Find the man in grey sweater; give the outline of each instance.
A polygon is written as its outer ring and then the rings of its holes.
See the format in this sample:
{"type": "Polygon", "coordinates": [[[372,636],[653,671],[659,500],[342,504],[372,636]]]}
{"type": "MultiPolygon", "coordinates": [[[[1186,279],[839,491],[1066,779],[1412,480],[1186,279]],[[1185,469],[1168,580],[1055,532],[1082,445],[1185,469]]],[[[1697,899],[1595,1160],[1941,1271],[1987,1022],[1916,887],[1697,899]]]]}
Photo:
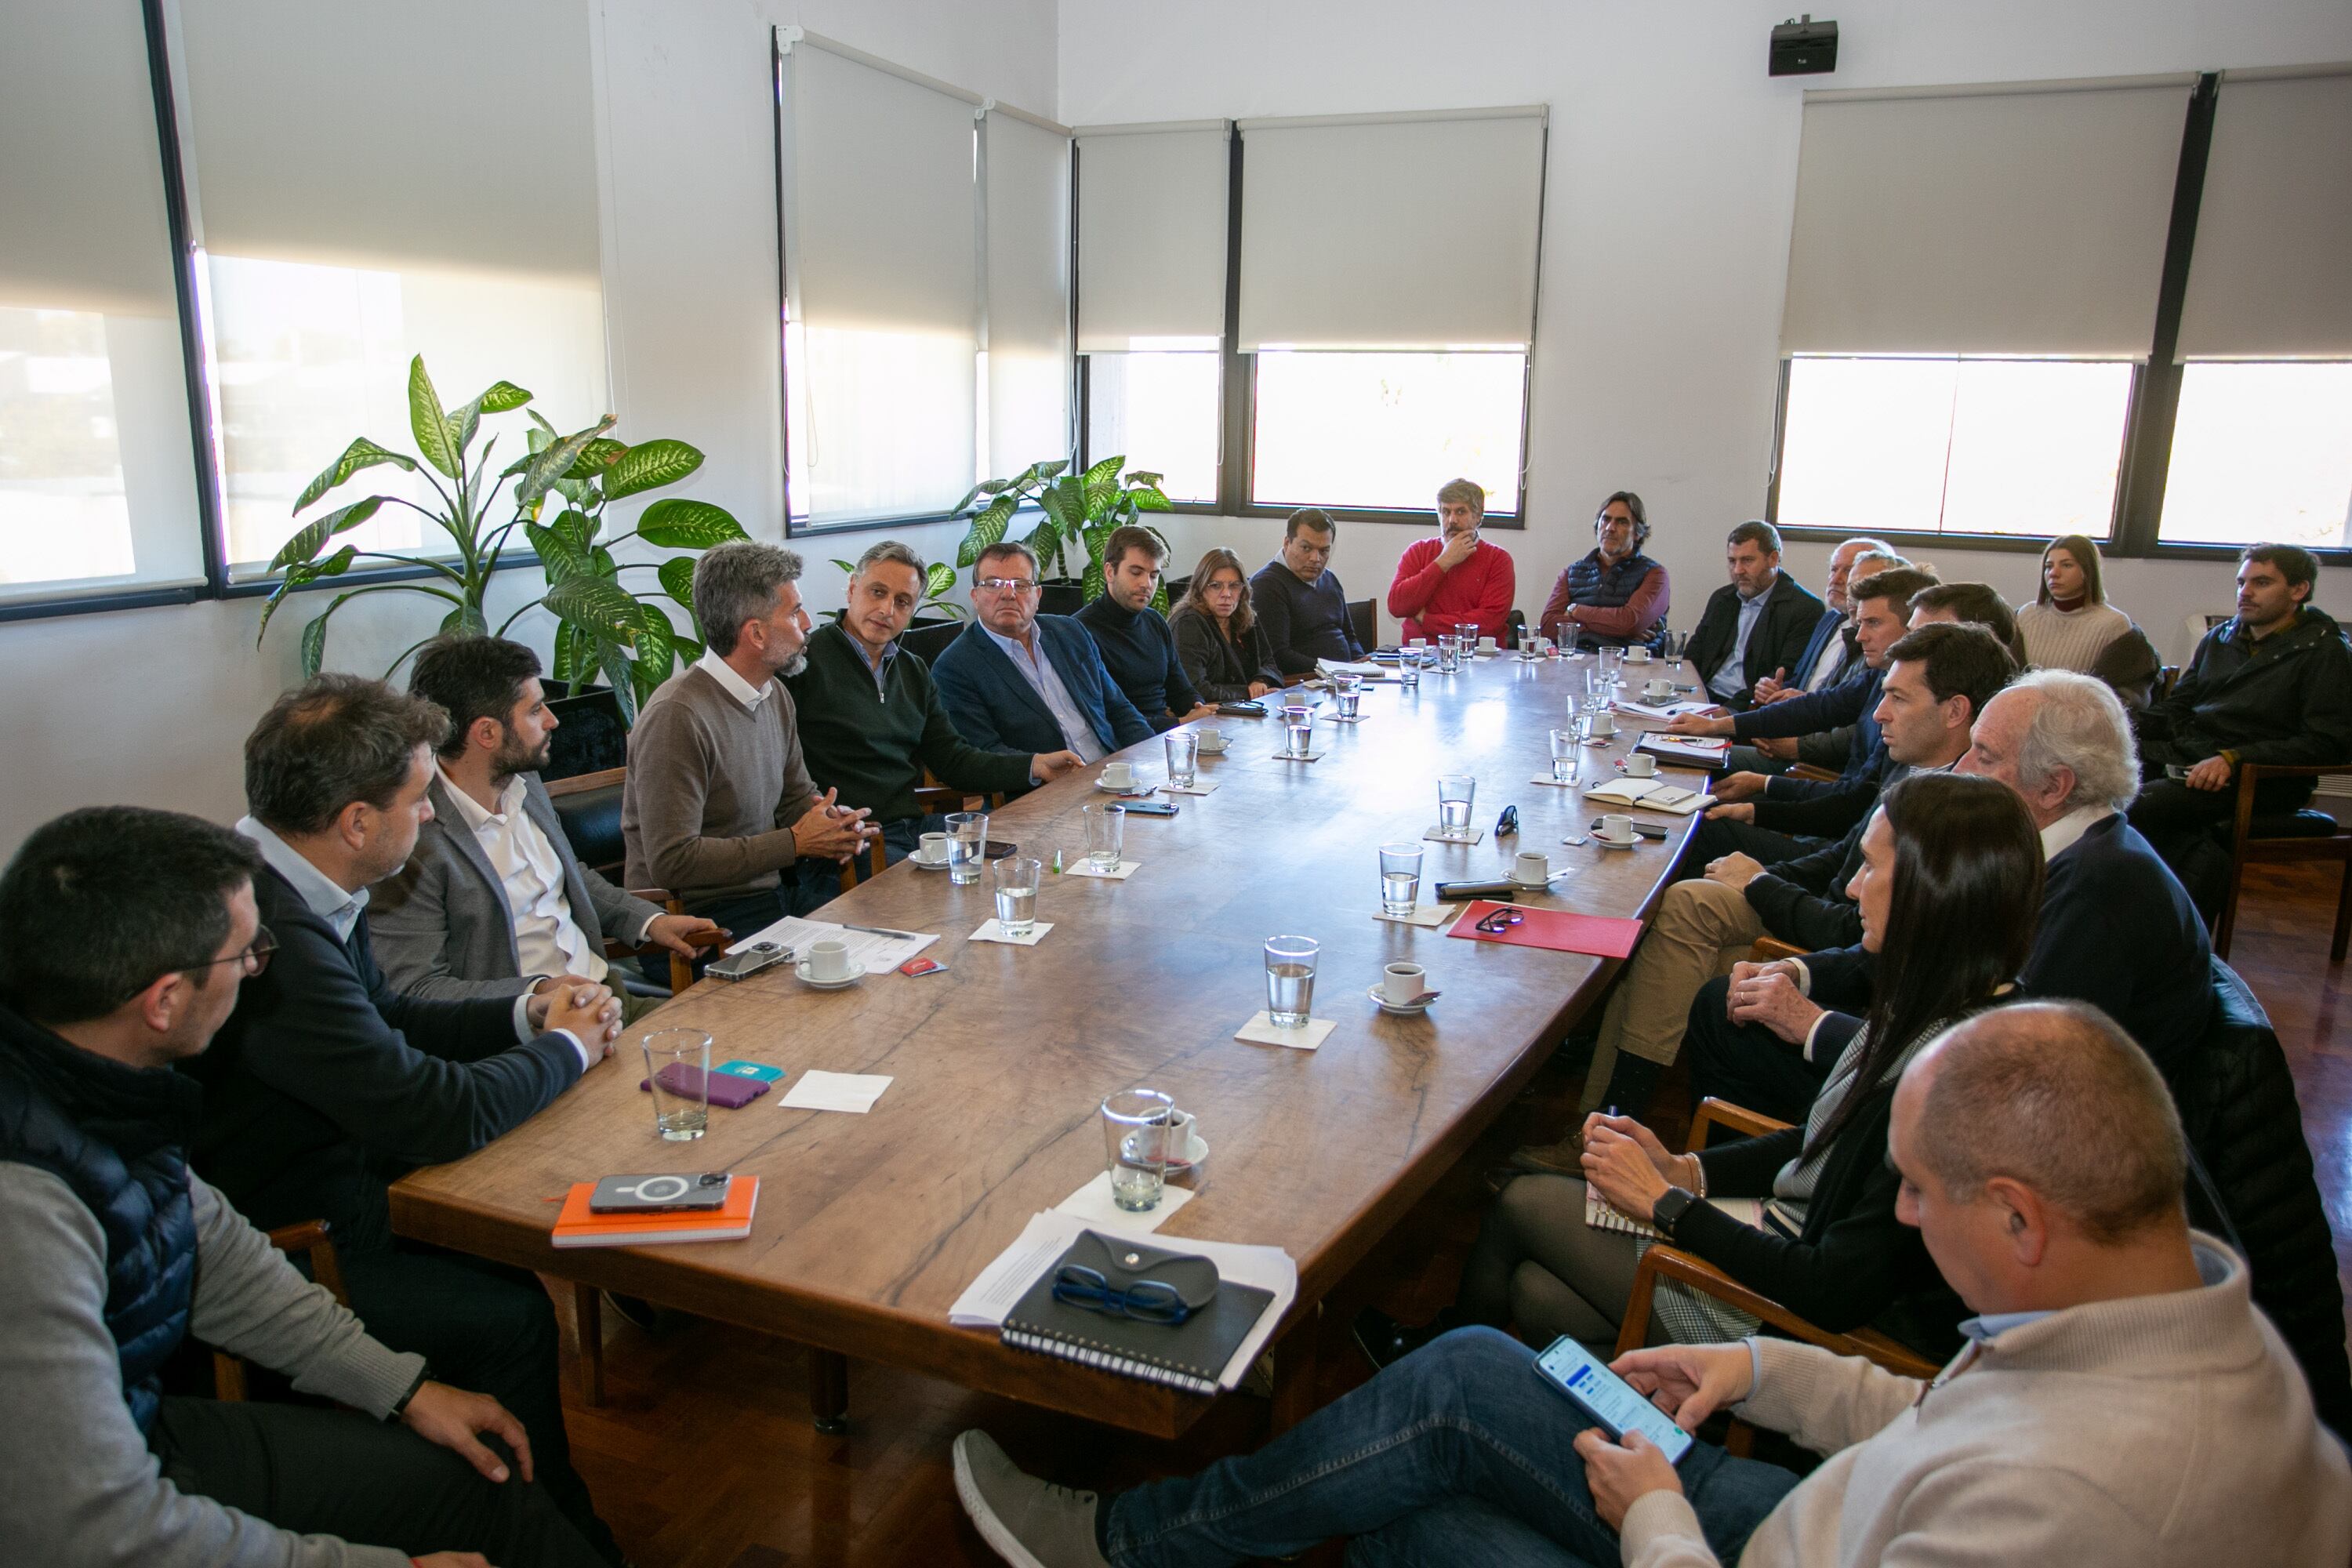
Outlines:
{"type": "Polygon", "coordinates": [[[536,1484],[524,1427],[495,1400],[431,1381],[423,1357],[389,1351],[187,1168],[184,1150],[202,1090],[172,1065],[202,1051],[274,948],[252,893],[261,858],[239,837],[194,817],[121,806],[79,811],[37,830],[0,877],[0,1563],[248,1566],[464,1568],[481,1562],[587,1568],[599,1559],[536,1484]],[[295,1388],[351,1407],[334,1410],[164,1396],[161,1370],[186,1334],[290,1376],[295,1388]]]}
{"type": "MultiPolygon", "coordinates": [[[[1915,1058],[1895,1090],[1888,1154],[1905,1179],[1898,1209],[1976,1316],[1962,1325],[1965,1348],[1928,1384],[1781,1338],[1631,1352],[1613,1369],[1688,1430],[1726,1406],[1830,1457],[1807,1478],[1696,1442],[1676,1466],[1636,1433],[1613,1442],[1534,1370],[1532,1351],[1490,1330],[1466,1329],[1433,1342],[1253,1454],[1100,1500],[1025,1477],[983,1433],[965,1433],[954,1454],[959,1495],[988,1542],[1018,1568],[1193,1568],[1301,1552],[1331,1536],[1364,1536],[1365,1558],[1387,1563],[1627,1564],[1631,1568],[1864,1568],[1867,1565],[2064,1564],[2066,1568],[2203,1568],[2214,1563],[2342,1564],[2352,1551],[2352,1466],[2317,1421],[2298,1366],[2275,1331],[2251,1305],[2245,1265],[2216,1240],[2190,1233],[2183,1216],[2184,1141],[2168,1090],[2143,1052],[2103,1015],[2078,1004],[2032,1004],[1994,1010],[1954,1027],[1915,1058]]],[[[1662,1192],[1687,1177],[1685,1163],[1650,1141],[1641,1145],[1662,1192]]]]}

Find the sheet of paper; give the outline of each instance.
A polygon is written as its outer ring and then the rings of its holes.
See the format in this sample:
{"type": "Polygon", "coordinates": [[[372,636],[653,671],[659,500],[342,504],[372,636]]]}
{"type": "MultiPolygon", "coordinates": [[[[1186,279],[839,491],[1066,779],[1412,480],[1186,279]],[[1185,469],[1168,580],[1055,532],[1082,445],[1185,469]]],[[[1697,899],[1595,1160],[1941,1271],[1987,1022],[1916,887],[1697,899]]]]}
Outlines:
{"type": "Polygon", "coordinates": [[[847,1074],[811,1069],[803,1072],[796,1083],[778,1102],[784,1108],[837,1111],[862,1114],[867,1112],[894,1079],[888,1075],[847,1074]]]}
{"type": "Polygon", "coordinates": [[[1181,786],[1171,784],[1166,787],[1169,794],[1204,796],[1213,794],[1219,786],[1217,782],[1201,778],[1196,775],[1195,781],[1192,785],[1181,786]]]}
{"type": "Polygon", "coordinates": [[[1135,1212],[1118,1208],[1112,1195],[1108,1170],[1100,1172],[1055,1207],[1056,1213],[1078,1216],[1093,1226],[1147,1232],[1154,1231],[1195,1195],[1191,1189],[1164,1184],[1160,1201],[1151,1211],[1135,1212]]]}
{"type": "Polygon", "coordinates": [[[851,959],[868,974],[884,974],[940,940],[937,933],[894,936],[852,930],[836,923],[788,916],[738,941],[726,950],[730,954],[760,941],[774,942],[791,950],[795,961],[804,959],[810,945],[820,940],[838,940],[847,946],[851,959]]]}
{"type": "Polygon", "coordinates": [[[1426,840],[1469,846],[1474,846],[1482,841],[1486,830],[1475,827],[1459,830],[1450,830],[1435,825],[1424,829],[1423,837],[1426,840]]]}
{"type": "Polygon", "coordinates": [[[1353,662],[1325,659],[1318,659],[1318,671],[1326,676],[1337,673],[1349,673],[1358,675],[1368,680],[1392,680],[1396,677],[1391,667],[1370,661],[1353,662]]]}
{"type": "MultiPolygon", "coordinates": [[[[1110,1238],[1147,1242],[1146,1234],[1088,1223],[1076,1215],[1050,1211],[1034,1216],[1016,1240],[984,1270],[950,1309],[950,1322],[965,1327],[998,1329],[1032,1283],[1064,1254],[1081,1230],[1092,1229],[1110,1238]]],[[[1174,1247],[1210,1258],[1223,1279],[1272,1292],[1273,1300],[1255,1329],[1240,1344],[1219,1376],[1220,1387],[1229,1390],[1237,1386],[1297,1297],[1297,1272],[1295,1261],[1279,1247],[1164,1237],[1148,1240],[1147,1244],[1163,1249],[1174,1247]]]]}
{"type": "Polygon", "coordinates": [[[1620,697],[1612,704],[1617,712],[1650,720],[1662,721],[1684,713],[1709,713],[1717,706],[1710,702],[1696,700],[1682,700],[1654,703],[1620,697]]]}
{"type": "Polygon", "coordinates": [[[1274,760],[1304,763],[1311,763],[1320,759],[1328,753],[1321,750],[1311,750],[1303,755],[1294,755],[1279,751],[1273,753],[1274,760]]]}
{"type": "Polygon", "coordinates": [[[1123,858],[1117,868],[1108,870],[1095,868],[1086,858],[1080,857],[1076,862],[1066,866],[1064,874],[1099,879],[1125,880],[1141,868],[1141,862],[1123,858]]]}
{"type": "Polygon", "coordinates": [[[1260,1010],[1234,1035],[1236,1040],[1310,1051],[1318,1048],[1336,1027],[1336,1021],[1310,1018],[1307,1024],[1296,1028],[1278,1027],[1272,1021],[1269,1011],[1260,1010]]]}
{"type": "Polygon", "coordinates": [[[975,930],[968,940],[973,942],[993,942],[1010,945],[1034,946],[1054,928],[1054,922],[1035,922],[1027,935],[1017,937],[1007,934],[994,919],[991,918],[975,930]]]}
{"type": "Polygon", "coordinates": [[[1459,910],[1460,904],[1438,904],[1418,907],[1409,915],[1391,915],[1382,911],[1372,911],[1372,919],[1420,927],[1434,928],[1447,923],[1459,910]]]}

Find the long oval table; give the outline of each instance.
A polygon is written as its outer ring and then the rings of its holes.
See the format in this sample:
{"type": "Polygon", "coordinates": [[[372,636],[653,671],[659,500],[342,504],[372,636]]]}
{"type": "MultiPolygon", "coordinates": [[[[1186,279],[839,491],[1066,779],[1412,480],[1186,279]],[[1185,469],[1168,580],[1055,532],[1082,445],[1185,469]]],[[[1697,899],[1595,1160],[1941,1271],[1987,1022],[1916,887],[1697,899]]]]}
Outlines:
{"type": "MultiPolygon", "coordinates": [[[[1524,905],[1646,918],[1690,826],[1628,850],[1562,844],[1600,814],[1577,793],[1549,786],[1549,735],[1591,661],[1523,662],[1507,654],[1406,689],[1370,685],[1357,726],[1318,716],[1318,762],[1280,761],[1274,722],[1221,720],[1232,746],[1200,770],[1219,787],[1171,819],[1127,818],[1126,856],[1140,868],[1124,882],[1046,875],[1037,915],[1055,928],[1033,949],[968,941],[992,910],[990,889],[902,863],[828,905],[819,918],[931,932],[945,974],[874,976],[847,990],[817,992],[780,969],[735,984],[703,982],[659,1010],[656,1022],[709,1032],[714,1058],[894,1078],[866,1115],[781,1109],[782,1088],[740,1110],[714,1110],[703,1141],[671,1144],[656,1138],[641,1056],[628,1044],[532,1121],[465,1160],[413,1173],[392,1189],[392,1219],[402,1235],[503,1261],[1159,1436],[1182,1434],[1211,1401],[1002,1345],[992,1333],[950,1327],[948,1307],[1039,1211],[1057,1205],[1106,1164],[1097,1104],[1110,1090],[1148,1085],[1197,1113],[1212,1153],[1189,1181],[1197,1194],[1159,1234],[1283,1247],[1300,1268],[1287,1334],[1472,1145],[1590,1005],[1613,965],[1593,957],[1483,942],[1378,921],[1377,845],[1420,838],[1435,819],[1438,773],[1475,775],[1475,847],[1425,842],[1424,882],[1500,876],[1519,848],[1542,848],[1571,873],[1524,905]],[[555,1202],[572,1184],[613,1173],[714,1170],[761,1177],[753,1234],[737,1243],[557,1250],[550,1245],[555,1202]],[[1234,1033],[1266,1003],[1261,947],[1276,932],[1306,933],[1322,943],[1313,1015],[1338,1026],[1314,1052],[1236,1042],[1234,1033]],[[1388,961],[1421,962],[1442,997],[1423,1017],[1383,1016],[1366,995],[1388,961]],[[1498,842],[1492,830],[1504,805],[1517,805],[1521,832],[1498,842]]],[[[991,829],[1047,862],[1083,852],[1080,807],[1099,800],[1091,768],[1007,805],[991,829]]],[[[1630,724],[1608,751],[1587,751],[1586,780],[1609,775],[1633,739],[1630,724]]],[[[1147,779],[1165,773],[1158,739],[1126,752],[1147,779]]]]}

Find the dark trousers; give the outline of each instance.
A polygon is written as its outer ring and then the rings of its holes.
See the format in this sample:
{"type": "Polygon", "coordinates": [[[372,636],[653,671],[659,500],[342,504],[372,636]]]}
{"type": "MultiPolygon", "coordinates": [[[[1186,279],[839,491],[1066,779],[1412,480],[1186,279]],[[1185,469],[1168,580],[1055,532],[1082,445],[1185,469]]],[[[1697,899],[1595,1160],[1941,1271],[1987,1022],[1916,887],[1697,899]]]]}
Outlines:
{"type": "MultiPolygon", "coordinates": [[[[291,1532],[334,1536],[353,1544],[387,1548],[415,1556],[455,1551],[477,1552],[502,1568],[595,1568],[600,1560],[540,1485],[526,1483],[511,1469],[509,1482],[493,1484],[458,1456],[395,1424],[379,1423],[352,1412],[270,1404],[229,1404],[177,1396],[164,1399],[149,1441],[165,1479],[185,1495],[201,1496],[291,1532]]],[[[534,1435],[534,1462],[546,1476],[534,1435]]]]}
{"type": "Polygon", "coordinates": [[[1717,976],[1702,986],[1695,998],[1685,1037],[1685,1051],[1691,1066],[1693,1102],[1713,1096],[1778,1120],[1802,1124],[1832,1064],[1806,1062],[1800,1050],[1761,1026],[1733,1024],[1726,1016],[1728,977],[1717,976]]]}
{"type": "Polygon", "coordinates": [[[1743,853],[1768,867],[1808,854],[1828,842],[1820,838],[1781,833],[1743,822],[1710,818],[1702,820],[1689,839],[1682,863],[1685,875],[1699,876],[1710,861],[1733,853],[1743,853]]]}
{"type": "MultiPolygon", "coordinates": [[[[2200,790],[2161,775],[2161,764],[2151,764],[2158,776],[2144,783],[2127,815],[2130,824],[2142,834],[2184,885],[2200,912],[2210,922],[2216,920],[2228,886],[2229,853],[2221,841],[2234,817],[2238,791],[2236,784],[2216,791],[2200,790]]],[[[2289,815],[2308,802],[2314,787],[2310,778],[2284,777],[2259,781],[2255,788],[2256,817],[2289,815]]]]}
{"type": "Polygon", "coordinates": [[[388,1248],[345,1252],[341,1260],[353,1310],[375,1338],[394,1349],[425,1355],[435,1380],[494,1397],[521,1422],[530,1441],[538,1485],[600,1557],[617,1564],[622,1556],[571,1463],[559,1390],[559,1331],[550,1298],[536,1277],[523,1270],[436,1248],[401,1242],[388,1248]]]}

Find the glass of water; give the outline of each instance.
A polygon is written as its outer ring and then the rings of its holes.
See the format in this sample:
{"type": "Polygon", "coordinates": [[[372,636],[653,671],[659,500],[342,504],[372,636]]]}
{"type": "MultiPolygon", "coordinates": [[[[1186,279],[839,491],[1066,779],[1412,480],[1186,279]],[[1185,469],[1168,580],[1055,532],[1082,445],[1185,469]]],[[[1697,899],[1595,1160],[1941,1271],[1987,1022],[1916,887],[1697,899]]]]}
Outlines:
{"type": "Polygon", "coordinates": [[[948,839],[949,865],[951,882],[958,885],[975,885],[980,879],[985,854],[989,818],[988,814],[966,812],[947,815],[945,820],[948,839]]]}
{"type": "Polygon", "coordinates": [[[1436,639],[1437,654],[1437,668],[1440,673],[1454,673],[1459,668],[1460,650],[1456,639],[1451,635],[1441,634],[1436,639]]]}
{"type": "Polygon", "coordinates": [[[1381,845],[1379,849],[1382,912],[1393,916],[1409,916],[1416,906],[1423,854],[1423,847],[1416,842],[1381,845]]]}
{"type": "Polygon", "coordinates": [[[688,1028],[671,1028],[650,1032],[641,1038],[659,1137],[666,1141],[683,1142],[701,1139],[708,1128],[709,1058],[712,1039],[706,1032],[688,1028]]]}
{"type": "Polygon", "coordinates": [[[1285,732],[1285,755],[1295,758],[1305,758],[1310,752],[1314,713],[1313,707],[1303,701],[1288,701],[1280,709],[1285,732]]]}
{"type": "Polygon", "coordinates": [[[1623,649],[1607,646],[1600,651],[1598,660],[1599,671],[1606,684],[1613,687],[1622,682],[1623,649]]]}
{"type": "Polygon", "coordinates": [[[1580,734],[1572,721],[1570,728],[1550,730],[1549,736],[1552,776],[1555,783],[1569,784],[1575,781],[1581,757],[1580,734]]]}
{"type": "Polygon", "coordinates": [[[1113,1201],[1119,1209],[1141,1213],[1155,1208],[1161,1200],[1166,1165],[1171,1151],[1175,1126],[1174,1105],[1168,1095],[1148,1089],[1135,1089],[1111,1094],[1100,1102],[1113,1201]]]}
{"type": "Polygon", "coordinates": [[[1339,718],[1352,720],[1359,716],[1361,689],[1360,677],[1351,673],[1341,672],[1333,676],[1333,688],[1339,718]]]}
{"type": "Polygon", "coordinates": [[[1440,809],[1439,826],[1448,833],[1465,832],[1469,828],[1475,787],[1475,777],[1468,775],[1441,775],[1437,781],[1440,809]]]}
{"type": "Polygon", "coordinates": [[[1271,1023],[1277,1028],[1299,1028],[1309,1021],[1319,942],[1303,936],[1279,935],[1267,939],[1264,948],[1268,990],[1268,1011],[1271,1023]]]}
{"type": "Polygon", "coordinates": [[[1191,788],[1196,780],[1199,736],[1191,730],[1174,730],[1163,736],[1169,784],[1179,788],[1191,788]]]}
{"type": "Polygon", "coordinates": [[[1082,807],[1086,836],[1086,849],[1090,868],[1099,872],[1115,872],[1121,863],[1125,806],[1113,804],[1093,804],[1082,807]]]}
{"type": "Polygon", "coordinates": [[[1013,856],[993,863],[994,896],[997,923],[1004,935],[1024,938],[1034,930],[1036,901],[1042,872],[1042,861],[1033,858],[1013,856]]]}
{"type": "Polygon", "coordinates": [[[1409,649],[1399,662],[1397,668],[1399,685],[1404,689],[1417,689],[1421,670],[1421,655],[1409,649]]]}

